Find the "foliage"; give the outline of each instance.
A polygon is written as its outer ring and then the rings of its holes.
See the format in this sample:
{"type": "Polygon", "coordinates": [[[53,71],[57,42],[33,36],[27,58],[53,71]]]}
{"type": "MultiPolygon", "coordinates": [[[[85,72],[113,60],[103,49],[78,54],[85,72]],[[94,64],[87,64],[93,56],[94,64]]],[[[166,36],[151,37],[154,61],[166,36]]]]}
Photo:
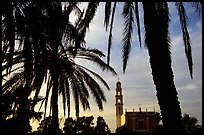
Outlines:
{"type": "MultiPolygon", "coordinates": [[[[1,52],[2,60],[2,73],[3,77],[9,76],[10,77],[3,86],[2,94],[8,93],[12,93],[19,84],[23,86],[23,93],[21,99],[25,101],[19,107],[22,112],[20,118],[28,110],[29,102],[29,97],[31,92],[35,92],[31,111],[36,104],[43,82],[47,83],[46,95],[43,101],[45,108],[45,116],[50,92],[51,94],[52,123],[56,131],[59,127],[58,118],[58,96],[62,96],[63,101],[64,113],[68,110],[68,117],[70,112],[70,95],[72,91],[75,103],[76,116],[79,117],[79,103],[81,103],[84,110],[90,108],[88,100],[89,96],[89,89],[101,111],[103,108],[103,104],[106,100],[103,91],[96,80],[95,81],[91,75],[95,76],[108,90],[109,88],[106,82],[96,73],[76,63],[75,58],[81,58],[95,63],[103,70],[111,71],[116,76],[116,72],[109,66],[110,54],[110,50],[112,42],[112,33],[115,9],[117,5],[115,1],[113,9],[110,2],[106,3],[105,14],[105,19],[104,23],[107,30],[111,18],[109,41],[108,42],[108,64],[104,63],[101,58],[105,56],[101,51],[94,49],[87,49],[85,46],[85,38],[86,32],[96,13],[99,2],[89,2],[84,14],[78,7],[76,2],[71,2],[65,3],[64,10],[61,2],[48,2],[44,3],[38,2],[5,2],[2,11],[2,48],[1,52]],[[77,13],[77,19],[76,23],[72,24],[69,17],[72,12],[77,13]]],[[[144,14],[145,40],[145,44],[149,52],[153,78],[162,115],[162,120],[166,129],[170,132],[181,132],[181,111],[174,82],[173,72],[171,66],[171,54],[170,47],[171,43],[168,29],[170,20],[167,2],[142,2],[144,14]]],[[[138,2],[125,2],[123,8],[124,25],[122,43],[123,41],[123,71],[125,72],[126,66],[128,61],[131,48],[134,19],[136,17],[139,41],[141,47],[141,39],[138,8],[138,2]]],[[[191,44],[186,22],[187,16],[183,2],[177,2],[176,5],[180,19],[186,56],[188,61],[188,65],[191,78],[193,78],[193,64],[191,50],[191,44]]],[[[25,117],[23,123],[28,123],[29,116],[25,117]]],[[[15,109],[8,109],[3,113],[9,113],[15,109]]],[[[11,108],[12,101],[8,103],[7,108],[11,108]]]]}
{"type": "MultiPolygon", "coordinates": [[[[34,133],[43,133],[50,134],[54,131],[51,130],[53,130],[52,125],[52,118],[53,117],[49,116],[47,117],[40,122],[39,127],[38,127],[36,132],[34,133]]],[[[61,133],[63,132],[59,129],[59,131],[57,132],[61,133]]]]}
{"type": "Polygon", "coordinates": [[[193,117],[190,117],[189,114],[184,114],[184,116],[182,118],[182,122],[184,126],[186,133],[192,133],[201,132],[198,130],[200,130],[202,126],[196,123],[198,122],[197,118],[193,117]]]}
{"type": "MultiPolygon", "coordinates": [[[[79,117],[79,104],[81,103],[84,110],[90,109],[88,98],[89,98],[89,91],[93,96],[100,110],[103,110],[103,104],[106,100],[104,93],[99,84],[99,82],[108,89],[110,89],[108,85],[102,77],[95,72],[75,62],[75,58],[83,59],[95,63],[103,70],[109,71],[115,75],[117,75],[113,68],[106,64],[102,59],[105,55],[99,50],[85,47],[85,35],[90,22],[91,22],[98,5],[94,2],[89,3],[84,16],[82,12],[78,7],[76,2],[66,2],[63,6],[61,2],[6,2],[2,14],[2,54],[3,76],[10,78],[3,84],[3,93],[7,92],[8,93],[13,92],[15,87],[20,84],[22,84],[24,90],[21,99],[25,101],[22,107],[23,111],[27,111],[28,102],[28,98],[33,91],[34,93],[32,108],[35,106],[43,83],[47,83],[46,94],[42,102],[45,106],[45,116],[46,114],[47,105],[50,93],[51,93],[51,107],[53,128],[57,129],[59,128],[58,117],[58,97],[62,95],[64,114],[68,111],[68,117],[70,112],[70,94],[73,95],[75,103],[76,116],[79,117]],[[74,12],[77,13],[77,22],[73,24],[70,22],[69,15],[74,12]],[[11,76],[15,73],[14,77],[11,76]]],[[[24,122],[28,122],[30,118],[25,118],[24,122]]]]}
{"type": "Polygon", "coordinates": [[[129,129],[125,123],[123,126],[122,124],[122,126],[117,128],[116,130],[116,134],[129,134],[133,133],[132,130],[129,129]]]}
{"type": "MultiPolygon", "coordinates": [[[[190,117],[189,114],[184,113],[183,117],[182,118],[182,123],[184,127],[186,135],[187,134],[201,134],[202,132],[202,126],[196,123],[198,122],[197,118],[193,117],[190,117]]],[[[159,124],[158,121],[155,123],[157,123],[155,129],[152,133],[155,133],[164,134],[165,132],[163,125],[164,124],[159,124]]],[[[159,121],[161,120],[161,117],[159,113],[157,113],[156,120],[160,120],[159,121]]]]}
{"type": "Polygon", "coordinates": [[[93,121],[94,117],[92,116],[88,117],[82,116],[84,117],[79,117],[75,120],[74,120],[71,118],[67,118],[64,124],[64,128],[63,129],[65,133],[82,133],[86,134],[94,132],[93,131],[93,123],[94,125],[93,121]]]}
{"type": "MultiPolygon", "coordinates": [[[[178,99],[178,94],[174,82],[174,77],[172,68],[171,63],[171,42],[169,32],[169,24],[170,20],[169,7],[167,2],[147,2],[143,1],[145,2],[141,2],[143,13],[144,30],[145,36],[144,35],[145,46],[148,50],[150,58],[150,64],[152,71],[153,80],[156,87],[156,93],[161,111],[162,119],[166,132],[171,133],[183,133],[184,130],[182,126],[181,117],[181,112],[180,103],[178,99]]],[[[123,5],[122,15],[124,19],[124,23],[122,43],[122,50],[123,70],[125,74],[125,72],[129,57],[131,49],[132,43],[132,35],[134,27],[133,26],[135,21],[137,25],[139,43],[141,47],[140,19],[138,11],[139,6],[138,2],[124,2],[123,5]]],[[[181,26],[183,37],[185,52],[188,63],[189,73],[190,71],[190,77],[193,78],[193,64],[191,50],[191,45],[190,36],[188,32],[187,23],[187,17],[185,7],[183,2],[176,2],[175,5],[177,8],[181,26]]],[[[110,58],[110,51],[112,40],[112,33],[113,23],[109,24],[110,16],[112,12],[112,21],[114,18],[116,3],[114,3],[114,7],[112,7],[111,3],[107,2],[105,5],[105,17],[104,21],[106,30],[110,24],[110,29],[108,41],[108,54],[107,59],[109,64],[110,58]]],[[[195,4],[197,11],[202,11],[202,3],[197,3],[199,4],[195,4]]]]}
{"type": "MultiPolygon", "coordinates": [[[[28,103],[26,106],[27,109],[25,110],[22,109],[22,106],[25,106],[25,99],[24,101],[22,97],[23,93],[22,92],[24,91],[22,86],[20,86],[18,87],[12,91],[7,92],[2,95],[2,110],[3,114],[2,117],[3,121],[1,126],[3,126],[2,128],[2,132],[5,133],[24,133],[31,132],[32,130],[32,128],[29,122],[29,121],[25,123],[21,121],[24,120],[26,118],[28,118],[32,120],[36,120],[40,121],[40,120],[42,117],[42,112],[35,112],[32,108],[34,101],[30,98],[29,100],[28,98],[28,103]],[[14,130],[9,130],[12,129],[14,130]]],[[[42,100],[42,98],[40,97],[38,97],[38,102],[42,100]]]]}
{"type": "Polygon", "coordinates": [[[75,127],[76,121],[72,119],[74,118],[70,117],[65,119],[64,128],[63,126],[64,133],[69,134],[73,134],[77,132],[76,128],[75,127]]]}
{"type": "Polygon", "coordinates": [[[99,116],[97,119],[97,122],[95,128],[94,127],[94,132],[97,133],[103,134],[106,133],[110,133],[110,130],[108,126],[103,118],[104,117],[99,116]]]}
{"type": "Polygon", "coordinates": [[[64,129],[64,133],[68,134],[72,133],[70,134],[77,133],[87,134],[91,134],[94,133],[92,134],[102,133],[100,134],[110,133],[110,130],[108,126],[103,118],[104,117],[99,116],[97,119],[96,125],[94,128],[93,124],[94,125],[93,121],[94,117],[92,116],[87,117],[83,116],[84,117],[78,117],[78,118],[74,120],[73,118],[67,118],[65,121],[63,131],[64,129]]]}

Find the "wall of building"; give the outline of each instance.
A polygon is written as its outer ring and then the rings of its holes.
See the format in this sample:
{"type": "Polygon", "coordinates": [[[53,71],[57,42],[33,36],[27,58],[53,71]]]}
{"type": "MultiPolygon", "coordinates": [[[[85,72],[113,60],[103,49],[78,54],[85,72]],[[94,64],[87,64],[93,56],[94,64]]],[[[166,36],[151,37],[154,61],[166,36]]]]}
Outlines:
{"type": "Polygon", "coordinates": [[[154,128],[155,126],[155,122],[154,115],[148,116],[142,113],[138,115],[127,115],[125,116],[126,120],[126,125],[127,123],[128,128],[135,132],[143,132],[147,133],[151,132],[154,128]]]}

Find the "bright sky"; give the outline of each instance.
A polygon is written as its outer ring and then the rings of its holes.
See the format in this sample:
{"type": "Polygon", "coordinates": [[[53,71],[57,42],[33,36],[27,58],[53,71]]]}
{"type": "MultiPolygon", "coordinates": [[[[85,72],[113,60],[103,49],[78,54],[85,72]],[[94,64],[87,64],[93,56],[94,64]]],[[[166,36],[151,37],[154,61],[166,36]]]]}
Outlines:
{"type": "MultiPolygon", "coordinates": [[[[99,67],[81,60],[77,60],[77,62],[92,69],[101,75],[109,85],[111,89],[110,91],[104,88],[104,91],[107,101],[104,105],[104,110],[100,112],[91,95],[90,99],[91,111],[88,110],[84,112],[81,107],[80,116],[94,116],[94,122],[95,124],[98,116],[103,116],[112,132],[115,132],[116,127],[115,112],[115,87],[118,77],[122,84],[124,107],[124,113],[125,109],[132,111],[133,109],[138,110],[139,104],[141,104],[142,110],[152,111],[155,106],[156,111],[160,112],[157,102],[155,86],[152,79],[151,70],[149,62],[149,56],[147,50],[144,46],[144,40],[142,40],[142,48],[139,48],[137,29],[134,30],[132,48],[125,75],[122,71],[122,54],[121,52],[122,44],[121,40],[124,20],[121,16],[121,7],[124,5],[120,2],[117,6],[113,31],[113,43],[111,51],[111,59],[110,64],[118,74],[118,76],[112,76],[112,74],[107,72],[102,72],[99,67]],[[152,105],[154,101],[155,105],[152,105]]],[[[175,79],[175,83],[178,93],[179,100],[181,104],[182,114],[186,113],[197,118],[200,125],[202,122],[202,17],[195,13],[191,5],[187,6],[188,24],[188,29],[190,34],[192,46],[192,51],[194,66],[194,70],[193,79],[190,79],[184,48],[179,19],[174,3],[169,3],[171,17],[170,28],[170,33],[172,44],[172,66],[175,79]]],[[[107,54],[108,31],[107,33],[103,24],[104,20],[104,6],[102,3],[98,9],[95,17],[90,26],[89,31],[86,36],[86,43],[87,47],[94,47],[103,51],[106,56],[107,54]]],[[[142,33],[142,38],[144,37],[143,30],[144,30],[143,23],[143,12],[140,6],[141,27],[142,33]]],[[[71,116],[75,117],[74,101],[73,103],[72,101],[71,116]]],[[[59,101],[60,116],[63,116],[62,105],[59,101]]],[[[122,121],[124,124],[124,115],[122,121]]],[[[107,61],[105,57],[103,61],[107,61]]]]}

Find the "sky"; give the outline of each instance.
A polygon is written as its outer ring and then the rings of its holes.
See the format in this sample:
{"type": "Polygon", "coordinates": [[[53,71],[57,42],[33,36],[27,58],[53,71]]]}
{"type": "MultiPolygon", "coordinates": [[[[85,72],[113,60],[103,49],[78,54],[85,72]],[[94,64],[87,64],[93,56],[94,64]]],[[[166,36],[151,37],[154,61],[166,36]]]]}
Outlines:
{"type": "MultiPolygon", "coordinates": [[[[160,112],[157,100],[155,86],[152,79],[151,70],[149,62],[149,57],[147,49],[144,46],[144,36],[143,15],[142,6],[139,7],[141,20],[140,20],[142,35],[142,46],[140,49],[138,40],[137,29],[134,29],[133,34],[132,47],[125,74],[124,74],[122,69],[123,65],[122,60],[122,34],[124,21],[121,15],[123,3],[119,3],[117,6],[113,31],[113,39],[111,53],[110,65],[114,68],[118,75],[114,76],[109,72],[103,72],[98,66],[83,60],[76,59],[76,62],[86,66],[101,75],[110,87],[110,91],[101,85],[107,100],[103,105],[105,110],[99,111],[97,105],[91,95],[89,100],[90,102],[91,110],[83,111],[82,106],[80,109],[80,116],[94,116],[94,122],[95,124],[98,116],[102,116],[105,120],[112,132],[115,132],[116,127],[115,102],[115,91],[118,78],[122,85],[124,108],[123,112],[125,113],[125,108],[129,111],[136,110],[137,112],[140,104],[143,111],[153,111],[154,107],[157,112],[160,112]]],[[[193,79],[190,78],[183,42],[179,19],[174,3],[169,3],[170,13],[170,26],[169,28],[172,46],[171,45],[172,59],[172,67],[174,74],[174,80],[177,90],[181,108],[182,110],[182,115],[186,113],[198,119],[198,124],[202,124],[202,14],[200,17],[194,10],[189,3],[185,3],[187,8],[188,24],[188,28],[191,39],[192,47],[192,53],[194,65],[193,68],[193,79]]],[[[86,36],[86,46],[96,48],[102,51],[107,56],[108,33],[105,29],[104,24],[104,4],[101,4],[98,9],[95,17],[90,26],[86,36]]],[[[71,102],[72,106],[71,111],[71,116],[75,118],[74,102],[71,102]]],[[[60,117],[63,117],[62,105],[60,101],[59,102],[60,117]]],[[[122,124],[124,124],[124,114],[122,117],[122,124]]],[[[83,8],[86,4],[82,3],[81,7],[83,8]]],[[[106,57],[102,59],[106,62],[106,57]]]]}

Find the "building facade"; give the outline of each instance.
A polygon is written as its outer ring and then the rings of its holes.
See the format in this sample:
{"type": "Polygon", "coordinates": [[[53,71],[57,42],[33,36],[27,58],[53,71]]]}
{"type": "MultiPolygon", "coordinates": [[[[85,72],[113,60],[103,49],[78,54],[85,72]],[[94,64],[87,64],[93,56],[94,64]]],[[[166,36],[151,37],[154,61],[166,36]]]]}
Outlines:
{"type": "Polygon", "coordinates": [[[154,130],[155,126],[156,126],[155,117],[155,112],[147,112],[149,111],[142,112],[140,107],[138,112],[132,111],[134,112],[125,112],[125,120],[126,126],[134,132],[149,133],[154,130]]]}

